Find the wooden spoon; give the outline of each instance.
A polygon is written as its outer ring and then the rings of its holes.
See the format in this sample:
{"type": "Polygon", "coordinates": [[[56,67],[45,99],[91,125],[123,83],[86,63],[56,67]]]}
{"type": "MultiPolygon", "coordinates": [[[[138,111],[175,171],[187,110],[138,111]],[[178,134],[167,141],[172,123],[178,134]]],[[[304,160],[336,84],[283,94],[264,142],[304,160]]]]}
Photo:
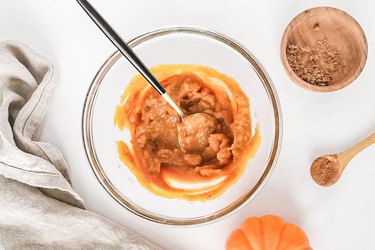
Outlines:
{"type": "Polygon", "coordinates": [[[369,146],[375,143],[375,133],[349,149],[341,153],[332,155],[327,155],[321,156],[314,160],[311,166],[310,172],[313,180],[318,184],[326,187],[330,186],[334,184],[338,181],[346,167],[349,162],[360,152],[369,146]]]}

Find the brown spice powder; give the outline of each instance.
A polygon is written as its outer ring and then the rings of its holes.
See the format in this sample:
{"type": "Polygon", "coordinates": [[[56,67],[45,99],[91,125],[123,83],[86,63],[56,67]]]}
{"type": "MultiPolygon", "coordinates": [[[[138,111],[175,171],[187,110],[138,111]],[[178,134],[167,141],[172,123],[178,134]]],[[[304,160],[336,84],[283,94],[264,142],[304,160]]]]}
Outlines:
{"type": "Polygon", "coordinates": [[[329,45],[327,38],[316,42],[315,46],[309,46],[305,44],[288,43],[286,50],[286,54],[288,62],[295,74],[303,80],[313,85],[322,86],[328,86],[332,84],[336,77],[338,77],[347,69],[347,59],[341,55],[336,47],[329,45]]]}
{"type": "Polygon", "coordinates": [[[312,165],[311,170],[310,168],[311,175],[315,182],[323,186],[328,186],[334,184],[340,176],[337,159],[336,158],[327,156],[329,157],[320,157],[315,160],[312,165]]]}

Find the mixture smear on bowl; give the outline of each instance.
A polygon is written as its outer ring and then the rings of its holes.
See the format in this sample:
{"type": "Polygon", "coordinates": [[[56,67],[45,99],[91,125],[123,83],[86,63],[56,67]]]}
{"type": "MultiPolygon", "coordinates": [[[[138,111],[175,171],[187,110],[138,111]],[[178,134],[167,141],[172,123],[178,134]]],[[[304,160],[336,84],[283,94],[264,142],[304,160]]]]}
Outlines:
{"type": "Polygon", "coordinates": [[[169,198],[179,198],[192,201],[197,200],[203,201],[218,197],[230,186],[236,182],[243,172],[249,159],[255,155],[260,143],[260,137],[258,128],[252,129],[249,100],[235,80],[209,67],[194,65],[160,65],[150,69],[186,115],[183,122],[176,111],[139,75],[134,77],[126,89],[116,110],[115,117],[115,123],[120,130],[128,129],[132,138],[130,145],[122,141],[117,142],[119,158],[131,171],[136,177],[142,186],[157,195],[169,198]]]}

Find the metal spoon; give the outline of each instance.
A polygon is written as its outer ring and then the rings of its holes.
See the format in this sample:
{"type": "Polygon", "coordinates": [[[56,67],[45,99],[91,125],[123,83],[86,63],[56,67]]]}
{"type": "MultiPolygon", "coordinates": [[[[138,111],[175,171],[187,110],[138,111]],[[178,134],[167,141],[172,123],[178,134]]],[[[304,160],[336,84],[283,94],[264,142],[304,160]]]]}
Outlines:
{"type": "Polygon", "coordinates": [[[321,156],[314,160],[311,166],[310,172],[313,179],[316,183],[322,186],[330,186],[334,184],[338,181],[349,162],[360,152],[369,146],[375,143],[375,133],[349,149],[341,153],[332,155],[327,155],[321,156]]]}
{"type": "Polygon", "coordinates": [[[125,57],[139,72],[155,89],[180,116],[183,121],[185,115],[179,107],[167,93],[165,89],[161,85],[152,73],[148,69],[131,48],[127,44],[109,24],[105,20],[88,1],[84,0],[77,0],[77,1],[94,22],[107,37],[118,49],[125,57]]]}

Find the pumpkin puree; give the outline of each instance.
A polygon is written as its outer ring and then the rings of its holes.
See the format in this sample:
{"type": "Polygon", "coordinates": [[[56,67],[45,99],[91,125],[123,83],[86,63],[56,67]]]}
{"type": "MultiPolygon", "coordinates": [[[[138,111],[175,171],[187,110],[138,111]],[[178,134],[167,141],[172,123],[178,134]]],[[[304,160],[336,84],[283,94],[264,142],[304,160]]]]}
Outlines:
{"type": "Polygon", "coordinates": [[[117,142],[119,158],[131,171],[142,185],[150,191],[158,195],[169,198],[179,198],[193,201],[198,200],[202,201],[215,198],[220,195],[241,176],[248,160],[256,154],[260,141],[260,136],[257,127],[253,135],[251,121],[249,100],[235,80],[211,68],[195,65],[160,65],[150,69],[173,99],[187,116],[183,122],[179,116],[153,88],[139,75],[133,78],[121,98],[121,103],[117,106],[115,114],[115,123],[120,130],[128,129],[131,136],[131,146],[122,141],[117,142]]]}

